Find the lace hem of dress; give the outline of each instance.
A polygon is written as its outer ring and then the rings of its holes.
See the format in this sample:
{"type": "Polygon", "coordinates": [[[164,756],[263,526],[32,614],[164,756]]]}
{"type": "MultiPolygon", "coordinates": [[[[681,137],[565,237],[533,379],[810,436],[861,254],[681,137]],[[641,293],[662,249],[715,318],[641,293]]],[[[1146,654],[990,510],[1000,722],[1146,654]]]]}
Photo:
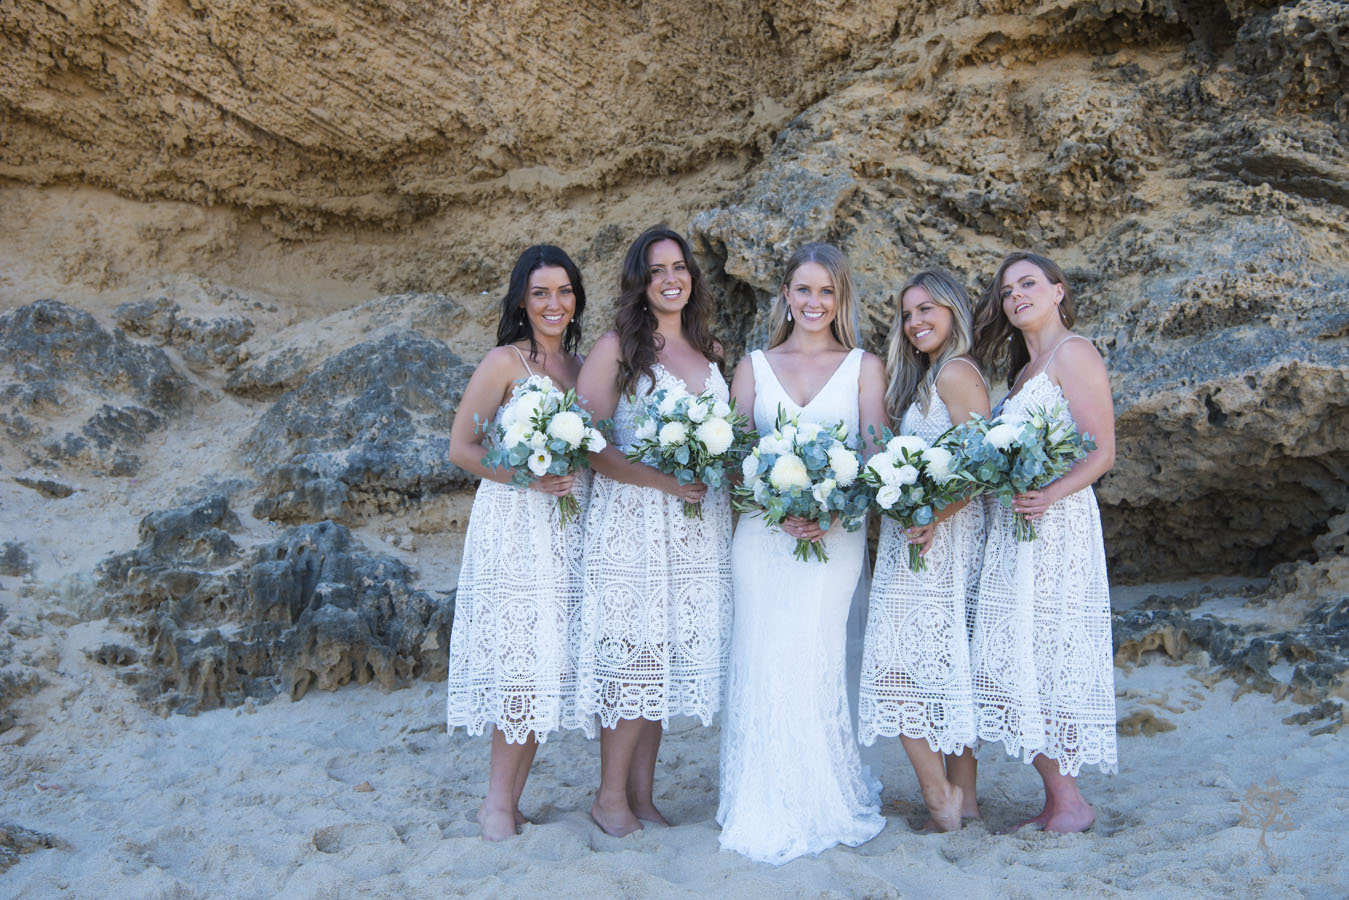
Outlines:
{"type": "Polygon", "coordinates": [[[977,705],[978,736],[981,740],[1002,742],[1009,756],[1022,756],[1025,763],[1030,764],[1039,755],[1057,761],[1061,775],[1076,777],[1084,765],[1096,765],[1102,773],[1111,774],[1118,772],[1116,726],[1114,722],[1089,724],[1078,721],[1045,720],[1042,728],[1029,730],[1017,725],[1022,720],[1016,710],[986,705],[977,705]]]}

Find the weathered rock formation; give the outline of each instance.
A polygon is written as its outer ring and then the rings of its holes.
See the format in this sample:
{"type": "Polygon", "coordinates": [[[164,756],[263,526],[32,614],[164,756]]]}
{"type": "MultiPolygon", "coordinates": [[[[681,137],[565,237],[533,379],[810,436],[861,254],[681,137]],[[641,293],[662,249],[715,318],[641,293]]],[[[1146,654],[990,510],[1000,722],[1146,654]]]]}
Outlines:
{"type": "Polygon", "coordinates": [[[297,700],[313,685],[330,690],[347,683],[376,681],[389,690],[417,678],[444,678],[452,602],[409,587],[410,571],[395,558],[367,554],[342,526],[329,522],[299,526],[245,553],[229,534],[240,526],[223,496],[212,496],[193,504],[145,517],[140,526],[140,544],[135,550],[108,558],[99,568],[100,609],[92,611],[122,622],[130,633],[132,644],[105,644],[89,652],[92,659],[116,667],[146,703],[164,711],[189,713],[243,702],[248,697],[271,698],[278,687],[297,700]]]}

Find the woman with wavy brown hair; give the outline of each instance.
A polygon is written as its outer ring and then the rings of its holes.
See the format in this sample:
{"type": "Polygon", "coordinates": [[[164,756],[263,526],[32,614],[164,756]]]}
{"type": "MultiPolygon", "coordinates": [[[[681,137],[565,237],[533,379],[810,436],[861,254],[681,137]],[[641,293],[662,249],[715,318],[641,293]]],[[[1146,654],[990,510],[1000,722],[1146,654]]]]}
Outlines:
{"type": "Polygon", "coordinates": [[[699,482],[681,486],[674,477],[623,456],[635,441],[636,420],[655,390],[710,392],[724,402],[730,397],[721,369],[722,348],[710,333],[711,294],[684,238],[663,225],[645,230],[630,246],[623,263],[614,329],[598,339],[578,378],[578,393],[596,419],[613,419],[611,445],[591,458],[595,476],[585,527],[585,568],[578,673],[582,708],[599,716],[601,727],[601,781],[591,816],[609,835],[622,836],[643,827],[642,821],[668,824],[651,800],[654,772],[664,724],[674,715],[695,715],[707,726],[719,707],[731,627],[729,552],[731,533],[729,496],[725,488],[710,490],[699,482]],[[702,504],[702,518],[689,518],[682,509],[685,502],[702,504]]]}
{"type": "Polygon", "coordinates": [[[1083,765],[1096,765],[1108,773],[1117,767],[1110,601],[1100,516],[1091,485],[1112,467],[1114,459],[1114,417],[1110,383],[1103,360],[1090,341],[1073,332],[1073,298],[1063,271],[1050,260],[1035,253],[1015,252],[1003,259],[976,311],[974,353],[988,371],[1006,377],[1011,392],[992,411],[1017,426],[1041,408],[1058,424],[1092,434],[1097,447],[1063,476],[1041,488],[1016,496],[1012,508],[987,502],[987,541],[977,600],[971,652],[972,686],[978,739],[1002,742],[1010,755],[1021,755],[1042,777],[1046,801],[1040,814],[1022,823],[1053,832],[1082,832],[1094,822],[1094,811],[1078,789],[1076,778],[1083,765]],[[1014,535],[1017,514],[1036,520],[1036,539],[1020,542],[1014,535]]]}

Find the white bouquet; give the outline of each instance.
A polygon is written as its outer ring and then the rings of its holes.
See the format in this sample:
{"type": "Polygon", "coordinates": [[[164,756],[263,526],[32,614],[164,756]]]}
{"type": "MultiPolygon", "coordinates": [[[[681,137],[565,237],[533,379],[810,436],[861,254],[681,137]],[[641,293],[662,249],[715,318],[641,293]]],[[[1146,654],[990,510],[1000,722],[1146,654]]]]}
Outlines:
{"type": "MultiPolygon", "coordinates": [[[[699,480],[712,489],[725,483],[727,468],[734,466],[747,450],[750,438],[745,429],[747,418],[735,412],[734,405],[718,399],[709,391],[696,396],[682,390],[659,389],[651,395],[637,421],[636,440],[625,456],[676,477],[682,486],[699,480]]],[[[701,518],[701,504],[684,502],[683,507],[686,516],[701,518]]]]}
{"type": "MultiPolygon", "coordinates": [[[[869,501],[869,492],[861,479],[862,459],[856,450],[847,445],[853,438],[842,423],[827,427],[812,423],[799,423],[780,408],[774,432],[761,437],[742,463],[743,482],[734,489],[736,509],[744,513],[762,515],[768,524],[778,527],[788,515],[816,520],[821,528],[828,530],[835,515],[846,530],[856,530],[864,521],[869,501]]],[[[821,543],[798,538],[794,555],[805,562],[812,553],[820,561],[828,560],[827,553],[821,543]]]]}
{"type": "MultiPolygon", "coordinates": [[[[956,455],[939,441],[934,447],[920,437],[911,435],[895,436],[886,428],[877,441],[883,448],[868,460],[863,475],[864,480],[876,490],[873,501],[882,514],[893,519],[906,528],[931,524],[943,507],[966,497],[966,485],[956,478],[956,455]]],[[[922,571],[927,568],[919,544],[909,543],[909,564],[912,571],[922,571]]]]}
{"type": "MultiPolygon", "coordinates": [[[[479,426],[490,431],[492,447],[482,461],[486,467],[512,469],[512,484],[526,488],[532,480],[549,475],[568,475],[588,466],[588,454],[603,450],[607,443],[600,431],[592,425],[590,414],[577,403],[575,390],[559,391],[546,376],[533,375],[517,384],[494,425],[490,423],[479,426]]],[[[569,493],[557,499],[561,523],[564,527],[579,514],[579,502],[569,493]]]]}

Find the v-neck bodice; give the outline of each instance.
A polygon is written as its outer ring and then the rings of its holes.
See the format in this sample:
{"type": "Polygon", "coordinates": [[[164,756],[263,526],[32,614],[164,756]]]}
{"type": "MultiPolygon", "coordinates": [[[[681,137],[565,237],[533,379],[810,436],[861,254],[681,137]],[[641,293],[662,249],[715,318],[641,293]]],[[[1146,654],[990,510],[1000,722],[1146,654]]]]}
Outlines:
{"type": "Polygon", "coordinates": [[[859,348],[853,348],[825,383],[805,405],[798,404],[785,390],[762,350],[755,350],[751,355],[755,384],[754,416],[756,428],[760,434],[770,433],[775,425],[779,408],[798,417],[799,422],[812,422],[823,425],[831,425],[842,421],[851,433],[856,434],[860,427],[860,415],[858,403],[858,380],[863,351],[859,348]]]}

